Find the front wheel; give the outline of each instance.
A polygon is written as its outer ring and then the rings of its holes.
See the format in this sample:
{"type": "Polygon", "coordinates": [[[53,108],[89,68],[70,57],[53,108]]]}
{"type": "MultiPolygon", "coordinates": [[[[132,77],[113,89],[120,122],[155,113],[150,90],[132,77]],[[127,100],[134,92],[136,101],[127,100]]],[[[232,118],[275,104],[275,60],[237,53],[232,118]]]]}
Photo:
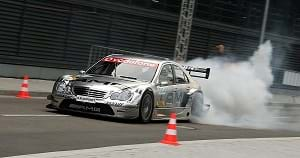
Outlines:
{"type": "Polygon", "coordinates": [[[147,91],[146,91],[143,96],[140,104],[139,111],[139,120],[142,122],[147,123],[151,121],[153,110],[154,105],[153,96],[151,92],[147,91]]]}

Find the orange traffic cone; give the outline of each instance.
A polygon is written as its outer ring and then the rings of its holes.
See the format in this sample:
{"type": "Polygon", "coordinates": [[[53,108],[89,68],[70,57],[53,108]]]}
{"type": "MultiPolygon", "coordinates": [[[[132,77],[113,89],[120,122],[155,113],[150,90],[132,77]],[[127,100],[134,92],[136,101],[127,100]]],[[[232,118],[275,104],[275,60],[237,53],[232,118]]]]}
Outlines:
{"type": "Polygon", "coordinates": [[[23,82],[21,86],[21,89],[16,97],[19,98],[26,99],[27,98],[31,98],[30,94],[29,96],[28,87],[28,81],[29,77],[26,75],[25,74],[23,82]]]}
{"type": "Polygon", "coordinates": [[[171,113],[169,122],[167,128],[166,132],[163,139],[159,142],[166,144],[173,145],[180,145],[177,141],[176,123],[176,113],[171,113]]]}

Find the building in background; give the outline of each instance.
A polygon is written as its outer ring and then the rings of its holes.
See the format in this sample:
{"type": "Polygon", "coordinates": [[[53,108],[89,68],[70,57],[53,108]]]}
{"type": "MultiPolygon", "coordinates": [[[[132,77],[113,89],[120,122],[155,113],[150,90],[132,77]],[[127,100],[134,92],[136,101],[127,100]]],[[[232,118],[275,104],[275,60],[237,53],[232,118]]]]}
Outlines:
{"type": "MultiPolygon", "coordinates": [[[[37,68],[42,69],[46,75],[50,70],[53,75],[46,77],[42,73],[36,74],[36,78],[56,78],[58,70],[76,70],[84,69],[87,65],[91,46],[97,45],[122,49],[173,58],[181,0],[87,0],[83,1],[69,0],[5,0],[0,2],[0,67],[0,75],[13,77],[22,76],[22,68],[29,66],[26,70],[30,73],[37,68]],[[9,72],[12,70],[17,72],[9,72]]],[[[261,0],[197,0],[195,10],[188,55],[188,59],[207,56],[213,48],[221,42],[240,60],[245,60],[257,49],[265,2],[261,0]]],[[[300,3],[296,0],[271,0],[268,18],[266,39],[272,40],[274,47],[274,55],[272,63],[276,77],[275,85],[281,86],[285,70],[300,71],[300,55],[299,51],[300,41],[300,3]]]]}

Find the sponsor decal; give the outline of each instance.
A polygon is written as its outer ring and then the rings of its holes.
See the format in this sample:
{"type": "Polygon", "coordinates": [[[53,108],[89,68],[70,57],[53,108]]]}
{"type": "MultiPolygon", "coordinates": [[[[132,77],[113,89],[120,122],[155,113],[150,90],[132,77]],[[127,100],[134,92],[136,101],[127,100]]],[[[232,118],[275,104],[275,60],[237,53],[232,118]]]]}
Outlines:
{"type": "Polygon", "coordinates": [[[161,88],[163,89],[159,89],[158,96],[158,98],[156,102],[156,106],[159,107],[173,107],[175,103],[178,106],[184,106],[180,104],[182,104],[184,99],[189,99],[184,97],[186,97],[182,91],[178,91],[172,92],[174,91],[169,92],[165,90],[167,89],[161,88]]]}
{"type": "Polygon", "coordinates": [[[121,107],[125,104],[124,103],[111,101],[108,101],[107,104],[113,106],[117,107],[121,107]]]}
{"type": "Polygon", "coordinates": [[[110,57],[106,57],[101,60],[103,61],[109,62],[120,63],[124,63],[136,65],[150,67],[156,67],[159,65],[154,63],[148,62],[147,62],[135,59],[125,58],[120,58],[110,57]]]}
{"type": "Polygon", "coordinates": [[[163,95],[160,95],[160,97],[157,102],[157,107],[166,107],[166,103],[164,99],[163,100],[163,95]]]}
{"type": "Polygon", "coordinates": [[[74,104],[70,104],[69,107],[70,108],[83,111],[84,111],[99,112],[99,114],[101,110],[100,107],[87,106],[74,104]]]}
{"type": "Polygon", "coordinates": [[[124,110],[118,109],[117,112],[126,112],[126,110],[124,110]]]}
{"type": "Polygon", "coordinates": [[[85,102],[91,103],[95,103],[95,98],[85,96],[77,95],[76,97],[76,101],[85,102]]]}
{"type": "Polygon", "coordinates": [[[183,99],[183,94],[185,93],[181,92],[177,92],[176,90],[175,95],[175,102],[177,103],[181,103],[182,99],[183,99]]]}
{"type": "Polygon", "coordinates": [[[197,69],[191,66],[182,65],[183,68],[187,70],[192,70],[197,69]]]}
{"type": "Polygon", "coordinates": [[[166,88],[164,88],[158,87],[158,94],[162,95],[166,94],[166,88]]]}
{"type": "Polygon", "coordinates": [[[170,104],[171,106],[175,106],[173,105],[174,99],[174,93],[172,92],[166,94],[166,98],[165,101],[166,99],[166,104],[170,104]]]}

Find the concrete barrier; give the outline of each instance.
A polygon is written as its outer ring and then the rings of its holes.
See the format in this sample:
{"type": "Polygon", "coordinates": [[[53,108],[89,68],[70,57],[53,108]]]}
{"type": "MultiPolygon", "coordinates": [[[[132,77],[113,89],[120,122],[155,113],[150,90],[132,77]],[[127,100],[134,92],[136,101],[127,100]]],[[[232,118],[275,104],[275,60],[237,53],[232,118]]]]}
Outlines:
{"type": "Polygon", "coordinates": [[[29,75],[30,78],[34,78],[50,80],[55,80],[60,76],[66,74],[78,74],[79,70],[60,69],[54,68],[39,67],[31,66],[18,65],[4,64],[0,64],[0,76],[4,77],[23,78],[23,77],[25,74],[29,75]]]}

